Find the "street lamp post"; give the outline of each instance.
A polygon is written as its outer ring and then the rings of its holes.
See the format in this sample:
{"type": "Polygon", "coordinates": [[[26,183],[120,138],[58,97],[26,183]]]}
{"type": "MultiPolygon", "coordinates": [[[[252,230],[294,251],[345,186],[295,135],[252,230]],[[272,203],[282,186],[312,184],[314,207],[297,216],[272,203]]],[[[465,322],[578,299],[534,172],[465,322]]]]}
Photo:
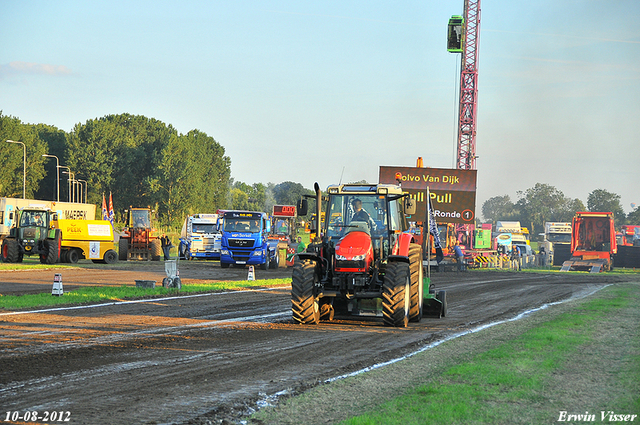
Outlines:
{"type": "MultiPolygon", "coordinates": [[[[77,181],[81,183],[80,186],[80,192],[82,192],[82,183],[84,183],[85,188],[84,199],[84,203],[87,203],[87,198],[88,184],[86,180],[77,179],[77,181]]],[[[82,203],[82,196],[80,196],[80,200],[82,203]]]]}
{"type": "Polygon", "coordinates": [[[60,167],[59,164],[59,160],[57,156],[49,154],[44,154],[41,156],[46,157],[51,157],[56,159],[56,178],[57,198],[57,202],[59,202],[60,189],[59,172],[60,167]]]}
{"type": "Polygon", "coordinates": [[[60,166],[60,168],[65,168],[69,171],[65,172],[62,173],[64,174],[68,174],[68,202],[71,202],[71,181],[73,173],[70,172],[70,168],[67,166],[60,166]]]}
{"type": "Polygon", "coordinates": [[[6,140],[7,144],[8,143],[22,144],[23,146],[24,151],[23,158],[23,199],[26,199],[26,145],[22,142],[10,140],[6,140]]]}

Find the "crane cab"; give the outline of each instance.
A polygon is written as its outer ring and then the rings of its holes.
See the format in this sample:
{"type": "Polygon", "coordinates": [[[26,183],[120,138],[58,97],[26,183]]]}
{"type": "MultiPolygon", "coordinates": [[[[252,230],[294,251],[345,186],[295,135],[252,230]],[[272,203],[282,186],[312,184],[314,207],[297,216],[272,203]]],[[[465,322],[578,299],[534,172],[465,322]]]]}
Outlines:
{"type": "Polygon", "coordinates": [[[449,20],[448,24],[447,35],[447,50],[452,53],[462,53],[464,45],[464,17],[457,15],[453,15],[449,20]]]}

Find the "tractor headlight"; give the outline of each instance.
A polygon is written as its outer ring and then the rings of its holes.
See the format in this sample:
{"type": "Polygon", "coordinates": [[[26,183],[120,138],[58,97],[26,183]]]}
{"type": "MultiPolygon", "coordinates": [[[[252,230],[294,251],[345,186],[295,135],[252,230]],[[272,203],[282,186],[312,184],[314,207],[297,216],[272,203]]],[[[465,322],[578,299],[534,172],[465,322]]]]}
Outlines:
{"type": "Polygon", "coordinates": [[[336,254],[335,258],[336,258],[337,261],[361,261],[365,259],[366,254],[358,255],[348,258],[348,257],[336,254]]]}

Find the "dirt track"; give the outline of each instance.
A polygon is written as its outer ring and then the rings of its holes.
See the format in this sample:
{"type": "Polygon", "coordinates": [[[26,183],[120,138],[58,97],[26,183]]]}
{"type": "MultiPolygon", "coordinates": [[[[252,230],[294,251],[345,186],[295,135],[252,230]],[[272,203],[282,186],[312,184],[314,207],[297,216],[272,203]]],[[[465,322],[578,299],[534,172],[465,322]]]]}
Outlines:
{"type": "MultiPolygon", "coordinates": [[[[0,313],[0,398],[3,411],[71,411],[71,423],[81,424],[104,423],[196,423],[238,423],[242,415],[267,396],[282,392],[299,392],[323,380],[406,354],[436,339],[498,319],[511,317],[527,309],[590,292],[602,285],[620,280],[616,275],[577,275],[469,272],[433,274],[432,281],[439,289],[447,289],[449,312],[444,319],[425,319],[404,329],[387,328],[377,319],[342,318],[315,326],[298,326],[291,321],[289,286],[270,290],[229,292],[190,297],[176,297],[79,309],[56,310],[15,314],[0,313]]],[[[111,284],[133,284],[132,274],[154,273],[160,280],[165,276],[162,264],[146,263],[113,272],[99,266],[73,275],[63,271],[64,287],[106,280],[111,284]]],[[[217,264],[180,262],[182,281],[246,279],[246,269],[228,269],[226,278],[217,264]]],[[[0,272],[0,286],[20,292],[18,281],[28,280],[33,272],[0,272]]],[[[290,277],[290,270],[264,271],[258,277],[290,277]]]]}

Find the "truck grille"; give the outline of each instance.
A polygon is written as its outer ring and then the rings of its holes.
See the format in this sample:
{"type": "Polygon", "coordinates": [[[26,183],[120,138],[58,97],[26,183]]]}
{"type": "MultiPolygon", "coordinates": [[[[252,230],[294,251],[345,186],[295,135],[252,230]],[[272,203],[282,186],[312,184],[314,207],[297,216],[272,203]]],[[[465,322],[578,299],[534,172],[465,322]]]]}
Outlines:
{"type": "Polygon", "coordinates": [[[229,247],[234,248],[248,248],[253,247],[254,241],[253,239],[230,239],[228,240],[229,244],[229,247]]]}

